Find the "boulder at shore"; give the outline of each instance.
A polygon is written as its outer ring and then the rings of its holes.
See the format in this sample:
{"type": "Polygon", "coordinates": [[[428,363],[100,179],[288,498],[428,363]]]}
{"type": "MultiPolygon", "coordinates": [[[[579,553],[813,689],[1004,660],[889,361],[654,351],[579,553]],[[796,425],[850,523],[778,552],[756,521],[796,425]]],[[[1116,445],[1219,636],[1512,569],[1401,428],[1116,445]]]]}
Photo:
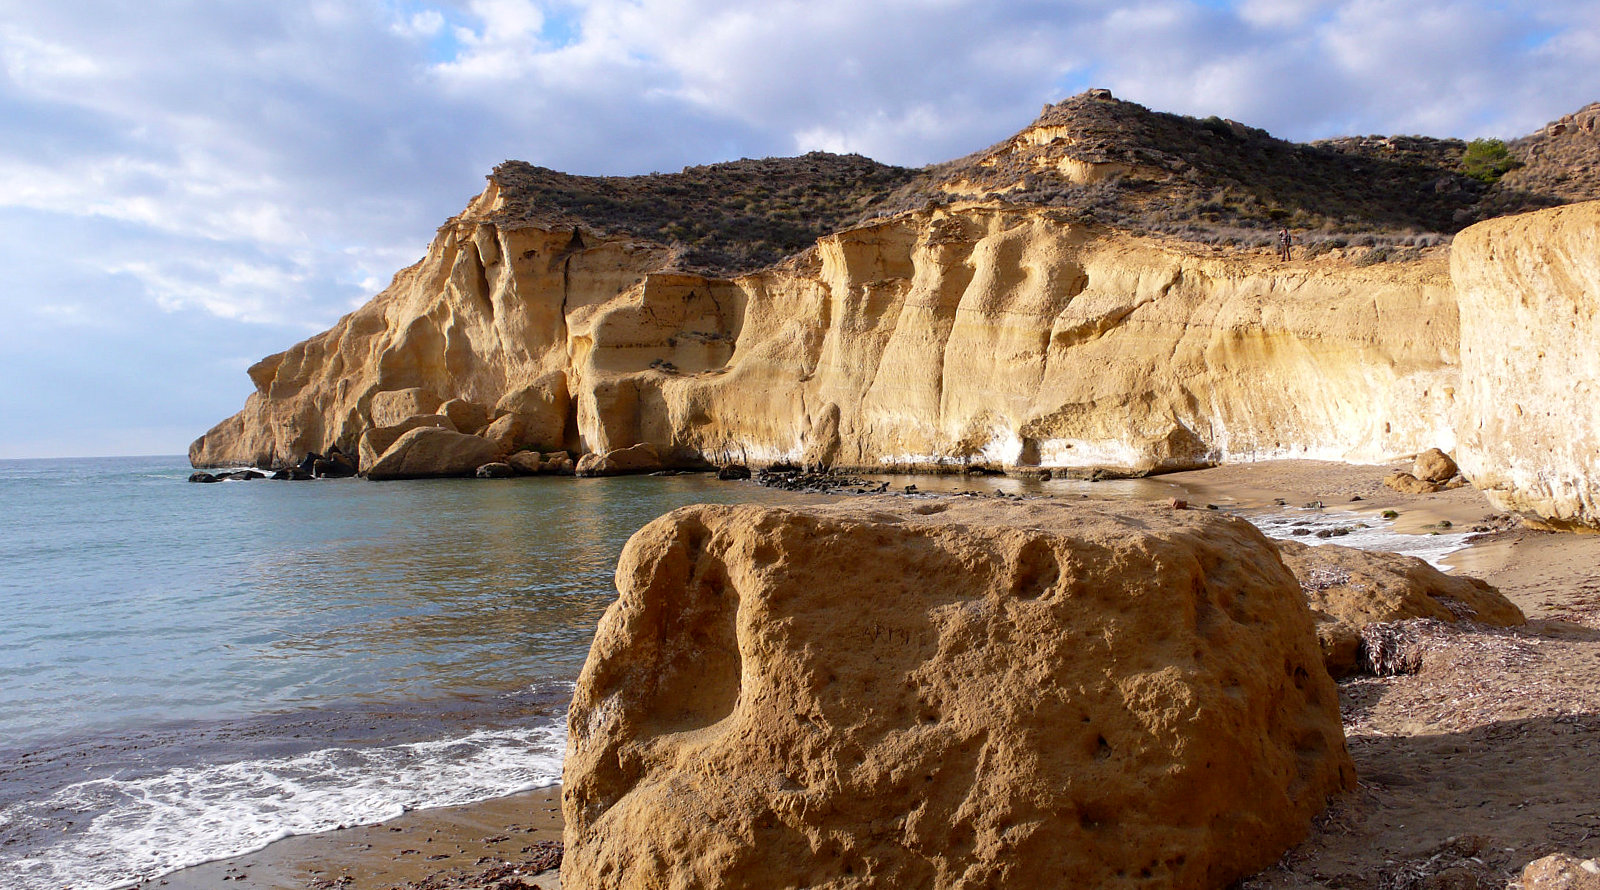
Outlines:
{"type": "Polygon", "coordinates": [[[657,519],[632,537],[618,563],[619,598],[604,615],[571,704],[564,781],[565,883],[586,888],[700,887],[1067,887],[1216,888],[1268,866],[1304,835],[1329,796],[1354,785],[1334,685],[1325,670],[1300,587],[1262,534],[1242,520],[1205,512],[1129,508],[1119,514],[1079,504],[870,499],[820,507],[693,506],[657,519]]]}
{"type": "Polygon", "coordinates": [[[1527,622],[1521,610],[1492,586],[1474,577],[1446,575],[1420,558],[1332,545],[1313,546],[1295,541],[1277,541],[1285,563],[1296,576],[1317,621],[1317,631],[1329,673],[1338,678],[1358,671],[1362,630],[1372,624],[1423,618],[1452,623],[1462,619],[1495,626],[1518,626],[1527,622]]]}
{"type": "Polygon", "coordinates": [[[483,438],[425,425],[402,434],[367,470],[368,479],[378,480],[448,476],[473,475],[478,467],[500,460],[495,444],[483,438]]]}
{"type": "Polygon", "coordinates": [[[607,476],[649,473],[662,470],[663,463],[655,446],[647,443],[641,443],[628,448],[612,450],[603,454],[586,454],[581,457],[574,468],[577,476],[607,476]]]}

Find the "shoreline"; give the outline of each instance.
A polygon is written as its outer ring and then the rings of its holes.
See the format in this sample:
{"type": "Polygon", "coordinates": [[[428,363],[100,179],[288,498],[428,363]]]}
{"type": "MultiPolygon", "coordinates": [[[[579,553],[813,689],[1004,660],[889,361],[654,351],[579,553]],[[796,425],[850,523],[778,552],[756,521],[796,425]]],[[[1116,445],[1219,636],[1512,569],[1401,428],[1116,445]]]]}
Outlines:
{"type": "Polygon", "coordinates": [[[250,890],[387,890],[394,887],[465,888],[485,887],[513,876],[522,881],[522,887],[549,890],[560,887],[558,870],[536,868],[546,843],[561,841],[560,784],[464,805],[411,811],[386,822],[283,838],[254,853],[204,863],[128,886],[142,890],[216,890],[219,886],[250,890]]]}
{"type": "MultiPolygon", "coordinates": [[[[1326,510],[1372,515],[1395,509],[1394,531],[1425,535],[1447,520],[1455,532],[1494,524],[1451,555],[1452,573],[1473,575],[1492,583],[1529,615],[1529,627],[1511,630],[1449,629],[1432,645],[1428,662],[1447,666],[1447,676],[1360,677],[1340,683],[1347,733],[1362,778],[1358,791],[1334,803],[1307,840],[1275,867],[1246,880],[1246,888],[1298,888],[1349,877],[1375,878],[1400,868],[1477,870],[1488,881],[1515,874],[1523,863],[1558,850],[1584,857],[1600,855],[1600,821],[1588,803],[1591,771],[1600,769],[1600,570],[1600,535],[1573,535],[1508,524],[1473,487],[1422,495],[1401,494],[1381,484],[1391,467],[1294,460],[1231,465],[1162,475],[1158,480],[1189,491],[1191,508],[1272,509],[1281,500],[1292,506],[1320,501],[1326,510]],[[1507,661],[1506,651],[1544,653],[1507,661]],[[1506,736],[1535,739],[1509,749],[1506,736]]],[[[287,838],[253,854],[192,867],[134,886],[188,890],[229,886],[254,890],[382,890],[397,888],[466,890],[491,886],[490,870],[514,861],[522,838],[560,840],[559,784],[460,807],[415,811],[387,823],[287,838]]],[[[519,877],[531,887],[559,888],[557,871],[519,877]]]]}

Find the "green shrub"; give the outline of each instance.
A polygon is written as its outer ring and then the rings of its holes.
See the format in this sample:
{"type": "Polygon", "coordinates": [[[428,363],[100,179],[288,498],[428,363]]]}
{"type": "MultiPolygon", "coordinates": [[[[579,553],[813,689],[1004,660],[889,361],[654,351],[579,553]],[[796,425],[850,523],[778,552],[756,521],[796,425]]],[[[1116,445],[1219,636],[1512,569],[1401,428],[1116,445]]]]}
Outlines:
{"type": "Polygon", "coordinates": [[[1503,141],[1496,139],[1476,139],[1469,143],[1463,155],[1461,164],[1464,174],[1486,183],[1495,183],[1507,173],[1521,165],[1511,154],[1509,149],[1503,141]]]}

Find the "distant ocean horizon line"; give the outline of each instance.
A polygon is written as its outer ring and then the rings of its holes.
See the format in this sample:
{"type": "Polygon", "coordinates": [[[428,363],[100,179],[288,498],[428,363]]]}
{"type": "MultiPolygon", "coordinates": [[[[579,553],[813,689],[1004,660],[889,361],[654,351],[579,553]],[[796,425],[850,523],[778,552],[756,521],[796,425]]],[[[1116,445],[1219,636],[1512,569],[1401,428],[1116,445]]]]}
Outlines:
{"type": "Polygon", "coordinates": [[[99,460],[132,459],[164,459],[169,458],[187,461],[188,457],[186,453],[173,452],[171,453],[149,453],[127,454],[97,455],[58,455],[54,456],[0,457],[0,463],[15,463],[35,461],[99,460]]]}

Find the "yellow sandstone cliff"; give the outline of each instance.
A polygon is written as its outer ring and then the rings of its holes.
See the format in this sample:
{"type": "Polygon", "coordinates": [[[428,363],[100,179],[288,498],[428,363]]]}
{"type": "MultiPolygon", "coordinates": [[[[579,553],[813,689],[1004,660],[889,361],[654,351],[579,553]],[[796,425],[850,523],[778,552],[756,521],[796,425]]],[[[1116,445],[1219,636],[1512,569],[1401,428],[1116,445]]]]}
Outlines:
{"type": "Polygon", "coordinates": [[[329,330],[250,368],[257,389],[241,412],[197,439],[189,454],[196,466],[281,464],[336,445],[352,455],[373,420],[374,395],[413,388],[481,406],[500,446],[604,452],[648,441],[671,463],[699,459],[760,464],[781,460],[842,467],[910,469],[967,463],[1164,470],[1228,460],[1299,456],[1372,462],[1452,442],[1459,339],[1455,297],[1442,259],[1358,268],[1338,262],[1278,264],[1255,254],[1226,255],[1083,227],[1045,208],[986,203],[924,209],[830,235],[781,265],[729,280],[674,272],[671,249],[585,229],[505,222],[499,186],[490,187],[440,230],[426,256],[377,297],[329,330]]]}
{"type": "Polygon", "coordinates": [[[1520,511],[1556,528],[1600,529],[1600,202],[1589,202],[1480,223],[1457,236],[1451,264],[1463,312],[1461,358],[1463,378],[1458,459],[1462,472],[1500,508],[1520,511]]]}

